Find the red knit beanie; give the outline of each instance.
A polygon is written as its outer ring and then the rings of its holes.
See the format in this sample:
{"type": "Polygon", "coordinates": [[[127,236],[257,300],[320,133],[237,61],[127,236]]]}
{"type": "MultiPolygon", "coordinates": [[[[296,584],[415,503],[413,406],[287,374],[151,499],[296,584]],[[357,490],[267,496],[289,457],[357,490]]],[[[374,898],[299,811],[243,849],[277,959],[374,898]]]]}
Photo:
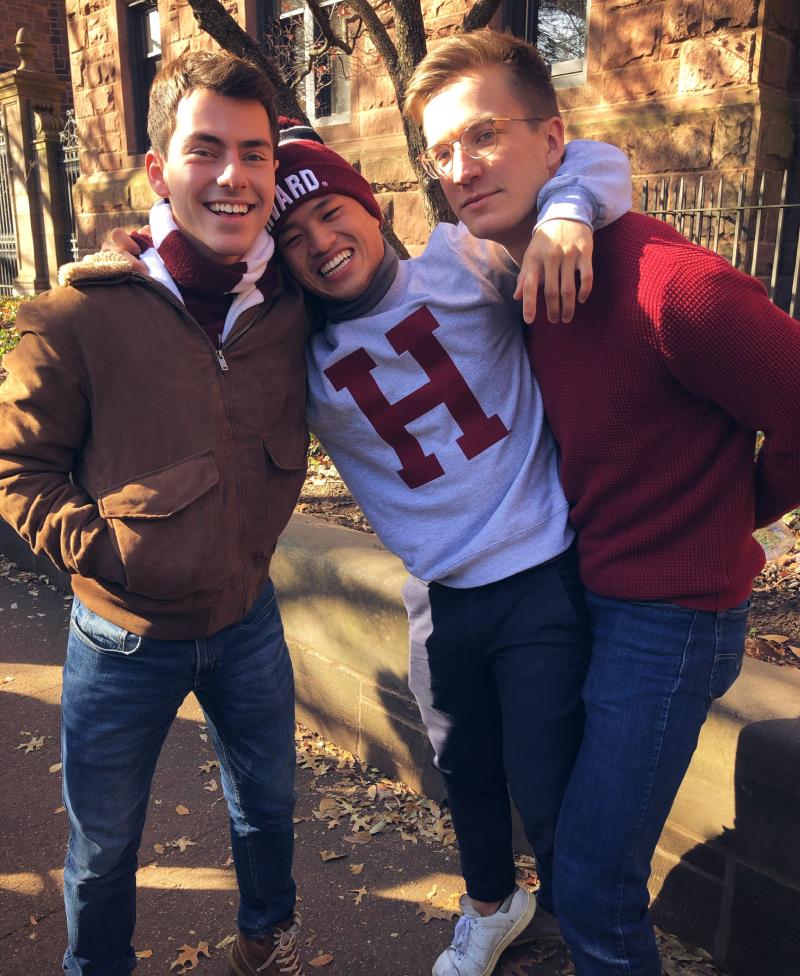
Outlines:
{"type": "Polygon", "coordinates": [[[326,146],[309,140],[294,140],[278,147],[276,154],[279,165],[276,175],[275,202],[267,224],[267,231],[274,236],[280,231],[281,224],[291,212],[294,205],[326,194],[339,194],[351,197],[363,205],[366,210],[380,222],[382,218],[380,207],[367,181],[343,158],[326,146]]]}

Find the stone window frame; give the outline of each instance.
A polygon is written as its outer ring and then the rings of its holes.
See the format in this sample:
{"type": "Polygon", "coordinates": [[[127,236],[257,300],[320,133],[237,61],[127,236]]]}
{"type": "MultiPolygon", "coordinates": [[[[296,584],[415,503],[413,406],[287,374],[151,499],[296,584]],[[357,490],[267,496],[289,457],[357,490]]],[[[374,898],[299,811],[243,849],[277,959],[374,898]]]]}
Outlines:
{"type": "MultiPolygon", "coordinates": [[[[589,41],[589,22],[593,0],[585,0],[586,44],[583,57],[551,63],[551,79],[555,90],[585,85],[587,78],[588,47],[589,41]]],[[[517,0],[505,0],[503,7],[503,24],[518,36],[531,39],[528,20],[538,7],[538,0],[528,0],[524,4],[517,0]]]]}

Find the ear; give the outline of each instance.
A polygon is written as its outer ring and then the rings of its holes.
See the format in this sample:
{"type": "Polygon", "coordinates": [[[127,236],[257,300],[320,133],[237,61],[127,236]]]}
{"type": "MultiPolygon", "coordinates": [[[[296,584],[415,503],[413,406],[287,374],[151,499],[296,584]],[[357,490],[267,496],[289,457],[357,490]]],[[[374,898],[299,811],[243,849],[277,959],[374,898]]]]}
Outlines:
{"type": "Polygon", "coordinates": [[[553,175],[561,163],[564,152],[565,137],[563,120],[558,116],[554,116],[543,123],[544,132],[547,139],[546,164],[553,175]]]}
{"type": "Polygon", "coordinates": [[[151,148],[146,154],[145,161],[145,168],[150,185],[156,194],[163,198],[169,198],[169,189],[167,184],[165,175],[166,161],[162,158],[160,154],[151,148]]]}

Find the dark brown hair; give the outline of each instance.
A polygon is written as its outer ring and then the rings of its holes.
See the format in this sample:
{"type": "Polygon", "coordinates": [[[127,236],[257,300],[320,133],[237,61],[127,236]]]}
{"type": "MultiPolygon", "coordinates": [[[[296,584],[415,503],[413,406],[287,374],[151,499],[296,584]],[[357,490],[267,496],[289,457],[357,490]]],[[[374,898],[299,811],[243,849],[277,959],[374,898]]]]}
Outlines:
{"type": "Polygon", "coordinates": [[[511,34],[485,28],[473,32],[452,34],[443,40],[417,66],[407,87],[403,109],[404,113],[420,125],[425,106],[440,91],[463,75],[480,68],[493,65],[505,65],[511,74],[512,90],[518,93],[522,100],[531,99],[531,113],[549,118],[560,114],[548,67],[535,47],[511,34]]]}
{"type": "Polygon", "coordinates": [[[278,146],[278,119],[273,85],[261,69],[249,62],[225,52],[198,51],[185,54],[168,63],[154,79],[150,92],[147,130],[152,148],[165,158],[176,123],[176,114],[180,100],[196,89],[205,89],[214,94],[231,98],[256,101],[263,105],[267,113],[271,129],[273,150],[278,146]]]}

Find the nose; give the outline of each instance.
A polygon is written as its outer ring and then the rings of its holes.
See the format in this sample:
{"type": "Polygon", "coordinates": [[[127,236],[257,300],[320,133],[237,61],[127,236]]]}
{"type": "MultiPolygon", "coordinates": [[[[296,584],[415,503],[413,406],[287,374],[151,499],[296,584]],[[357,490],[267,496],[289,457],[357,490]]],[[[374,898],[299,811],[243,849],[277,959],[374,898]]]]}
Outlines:
{"type": "Polygon", "coordinates": [[[464,152],[460,143],[455,143],[453,147],[453,158],[451,171],[449,177],[452,182],[461,185],[468,183],[480,172],[480,160],[474,159],[464,152]]]}
{"type": "Polygon", "coordinates": [[[335,238],[335,232],[323,223],[316,223],[309,231],[309,249],[312,254],[317,255],[322,254],[331,248],[335,238]]]}
{"type": "Polygon", "coordinates": [[[223,170],[217,178],[217,182],[219,186],[225,186],[233,188],[239,188],[245,186],[247,182],[246,170],[241,160],[237,158],[231,158],[226,162],[223,170]]]}

